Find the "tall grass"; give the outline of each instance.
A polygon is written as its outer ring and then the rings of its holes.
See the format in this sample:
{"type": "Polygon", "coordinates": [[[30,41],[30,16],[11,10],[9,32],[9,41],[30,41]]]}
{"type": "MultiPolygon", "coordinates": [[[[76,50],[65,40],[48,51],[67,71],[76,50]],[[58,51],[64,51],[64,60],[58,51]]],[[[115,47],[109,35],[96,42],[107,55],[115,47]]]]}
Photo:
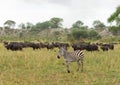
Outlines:
{"type": "Polygon", "coordinates": [[[95,52],[88,52],[84,51],[85,53],[84,66],[84,70],[83,72],[79,71],[79,72],[76,71],[77,67],[77,64],[75,63],[71,63],[70,66],[71,73],[69,75],[66,71],[66,67],[64,64],[63,66],[64,60],[62,57],[59,61],[57,58],[57,53],[58,49],[50,50],[45,49],[37,50],[34,51],[30,48],[26,48],[22,50],[24,51],[11,51],[6,50],[3,46],[3,44],[0,44],[0,85],[120,85],[120,45],[116,45],[115,48],[115,50],[110,50],[107,52],[101,52],[103,51],[95,52]]]}

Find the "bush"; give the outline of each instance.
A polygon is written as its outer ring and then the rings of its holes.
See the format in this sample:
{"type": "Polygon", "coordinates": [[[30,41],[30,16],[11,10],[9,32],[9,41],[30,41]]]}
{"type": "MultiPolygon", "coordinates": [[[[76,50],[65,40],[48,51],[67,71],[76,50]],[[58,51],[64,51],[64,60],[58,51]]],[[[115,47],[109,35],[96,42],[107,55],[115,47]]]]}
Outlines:
{"type": "Polygon", "coordinates": [[[89,33],[89,39],[100,39],[102,37],[98,34],[99,33],[94,30],[90,30],[89,33]]]}
{"type": "Polygon", "coordinates": [[[75,29],[74,30],[73,29],[71,33],[72,35],[75,40],[79,40],[81,38],[87,38],[88,37],[88,33],[87,30],[75,29]]]}
{"type": "Polygon", "coordinates": [[[109,31],[113,33],[112,34],[117,36],[120,35],[120,26],[111,26],[110,28],[109,26],[109,31]]]}

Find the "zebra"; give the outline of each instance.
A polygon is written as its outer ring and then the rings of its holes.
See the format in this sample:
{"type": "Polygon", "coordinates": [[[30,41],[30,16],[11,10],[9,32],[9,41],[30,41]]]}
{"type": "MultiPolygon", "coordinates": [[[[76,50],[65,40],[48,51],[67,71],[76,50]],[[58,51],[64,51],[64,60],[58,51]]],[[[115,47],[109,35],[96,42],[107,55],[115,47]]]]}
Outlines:
{"type": "Polygon", "coordinates": [[[67,52],[67,51],[64,47],[60,47],[58,53],[57,57],[59,60],[61,56],[64,56],[64,59],[66,63],[67,72],[70,73],[69,67],[69,63],[72,62],[77,62],[78,66],[77,71],[79,71],[80,63],[81,60],[82,67],[81,71],[83,71],[83,67],[84,55],[83,51],[79,50],[78,50],[71,52],[67,52]]]}

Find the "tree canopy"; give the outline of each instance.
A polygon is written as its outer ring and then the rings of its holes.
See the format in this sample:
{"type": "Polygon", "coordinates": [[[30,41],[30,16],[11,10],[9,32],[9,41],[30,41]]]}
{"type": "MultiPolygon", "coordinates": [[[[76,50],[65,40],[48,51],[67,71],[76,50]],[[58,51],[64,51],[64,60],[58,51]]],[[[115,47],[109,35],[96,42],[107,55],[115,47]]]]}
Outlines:
{"type": "Polygon", "coordinates": [[[14,28],[14,27],[16,23],[16,22],[12,20],[8,20],[4,22],[4,26],[10,28],[14,28]]]}
{"type": "Polygon", "coordinates": [[[120,7],[119,5],[116,9],[116,11],[112,14],[111,15],[108,19],[109,24],[110,23],[114,21],[116,22],[116,25],[120,25],[120,7]]]}
{"type": "Polygon", "coordinates": [[[81,21],[80,20],[76,21],[74,24],[73,22],[72,28],[80,28],[85,24],[81,21]]]}
{"type": "Polygon", "coordinates": [[[95,29],[97,29],[101,28],[101,29],[105,27],[104,23],[99,20],[95,20],[94,22],[93,20],[93,25],[95,29]]]}
{"type": "Polygon", "coordinates": [[[42,22],[38,22],[35,26],[36,29],[38,29],[42,30],[47,29],[51,27],[51,25],[49,21],[46,21],[42,22]]]}
{"type": "Polygon", "coordinates": [[[109,31],[110,31],[115,35],[120,35],[120,7],[119,5],[116,9],[116,11],[112,13],[110,17],[109,16],[108,21],[109,23],[116,22],[116,26],[111,26],[109,27],[109,31]]]}
{"type": "Polygon", "coordinates": [[[51,27],[52,28],[61,28],[62,26],[63,19],[62,18],[54,17],[50,19],[51,27]]]}

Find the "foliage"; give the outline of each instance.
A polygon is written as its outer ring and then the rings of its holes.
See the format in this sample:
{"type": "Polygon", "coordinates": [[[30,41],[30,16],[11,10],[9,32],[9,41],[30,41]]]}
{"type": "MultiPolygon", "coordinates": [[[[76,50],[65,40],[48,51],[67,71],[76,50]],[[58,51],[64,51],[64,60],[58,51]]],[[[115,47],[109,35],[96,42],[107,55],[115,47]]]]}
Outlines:
{"type": "Polygon", "coordinates": [[[109,27],[109,30],[115,35],[120,35],[120,7],[119,5],[116,9],[116,11],[108,18],[108,22],[111,23],[115,21],[116,22],[116,26],[113,26],[109,27]]]}
{"type": "Polygon", "coordinates": [[[99,33],[94,30],[90,30],[89,33],[89,38],[92,39],[97,38],[95,39],[100,39],[102,37],[98,34],[99,33]]]}
{"type": "Polygon", "coordinates": [[[26,27],[24,23],[22,23],[17,26],[21,29],[25,29],[26,27]]]}
{"type": "Polygon", "coordinates": [[[60,31],[54,31],[53,34],[53,38],[54,36],[57,41],[58,39],[59,38],[61,34],[60,31]]]}
{"type": "Polygon", "coordinates": [[[74,24],[73,22],[72,28],[80,28],[85,24],[81,21],[80,20],[76,21],[74,24]]]}
{"type": "Polygon", "coordinates": [[[75,41],[75,40],[72,34],[70,33],[68,33],[67,36],[67,40],[71,43],[75,41]]]}
{"type": "Polygon", "coordinates": [[[40,22],[35,25],[35,28],[38,29],[42,30],[50,28],[51,25],[49,21],[44,21],[46,22],[40,22]]]}
{"type": "Polygon", "coordinates": [[[26,29],[31,29],[34,25],[32,23],[28,22],[26,24],[26,29]]]}
{"type": "Polygon", "coordinates": [[[71,41],[74,40],[87,39],[100,39],[100,35],[96,32],[97,31],[91,30],[86,29],[88,30],[83,29],[75,28],[73,29],[71,29],[71,33],[70,33],[67,35],[69,40],[71,41]]]}
{"type": "Polygon", "coordinates": [[[32,23],[28,22],[26,23],[22,23],[17,26],[21,29],[30,29],[34,27],[34,25],[32,23]]]}
{"type": "Polygon", "coordinates": [[[87,30],[82,30],[77,28],[73,28],[75,29],[72,29],[71,34],[75,40],[79,40],[81,38],[87,38],[88,36],[87,30]]]}
{"type": "Polygon", "coordinates": [[[98,41],[102,42],[111,43],[120,43],[120,36],[105,36],[107,37],[103,37],[98,41]]]}
{"type": "Polygon", "coordinates": [[[52,28],[61,28],[62,26],[63,19],[62,18],[54,17],[50,19],[51,27],[52,28]]]}
{"type": "Polygon", "coordinates": [[[97,29],[105,29],[105,27],[104,23],[99,20],[95,20],[93,23],[94,28],[97,29]]]}
{"type": "Polygon", "coordinates": [[[109,29],[109,31],[113,33],[113,35],[117,35],[115,36],[120,35],[120,26],[110,26],[109,29]]]}
{"type": "Polygon", "coordinates": [[[110,23],[114,21],[116,22],[116,25],[120,25],[120,7],[119,5],[116,9],[116,10],[108,19],[109,24],[110,23]]]}
{"type": "Polygon", "coordinates": [[[54,17],[50,19],[50,20],[42,22],[38,22],[32,29],[33,30],[40,30],[41,31],[47,29],[60,28],[61,28],[63,19],[61,18],[54,17]]]}
{"type": "Polygon", "coordinates": [[[8,20],[4,22],[4,26],[10,28],[14,28],[14,27],[16,23],[16,22],[12,20],[8,20]]]}

